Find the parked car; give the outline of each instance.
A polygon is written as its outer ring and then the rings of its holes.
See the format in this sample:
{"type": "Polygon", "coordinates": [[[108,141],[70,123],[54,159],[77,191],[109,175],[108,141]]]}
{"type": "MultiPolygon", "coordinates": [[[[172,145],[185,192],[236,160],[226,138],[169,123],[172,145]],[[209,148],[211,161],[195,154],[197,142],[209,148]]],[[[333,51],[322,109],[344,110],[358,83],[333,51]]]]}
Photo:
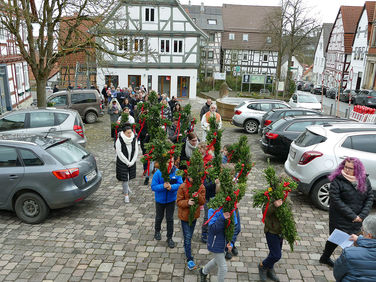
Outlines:
{"type": "Polygon", "coordinates": [[[298,189],[305,194],[310,196],[314,204],[321,209],[328,210],[329,206],[329,190],[330,184],[327,176],[336,169],[341,161],[348,156],[359,158],[364,165],[369,176],[370,181],[375,193],[376,185],[376,125],[360,123],[338,124],[330,125],[310,126],[296,139],[292,142],[287,160],[284,166],[286,173],[298,182],[298,189]]]}
{"type": "Polygon", "coordinates": [[[75,142],[85,147],[87,140],[85,134],[84,126],[81,118],[77,111],[65,109],[58,109],[46,108],[44,109],[31,109],[19,110],[5,113],[4,115],[0,116],[0,134],[37,134],[46,135],[47,133],[52,135],[71,139],[75,142]]]}
{"type": "Polygon", "coordinates": [[[291,108],[286,102],[280,100],[266,99],[254,99],[247,101],[243,102],[234,108],[234,115],[232,118],[232,124],[239,127],[243,127],[247,133],[253,134],[258,132],[258,128],[261,123],[261,120],[264,114],[272,109],[283,108],[291,108]]]}
{"type": "Polygon", "coordinates": [[[289,105],[292,107],[306,108],[309,109],[317,110],[321,110],[321,103],[319,103],[316,97],[310,94],[304,94],[297,92],[293,94],[289,101],[289,105]]]}
{"type": "Polygon", "coordinates": [[[268,112],[263,116],[259,127],[260,133],[262,133],[262,131],[265,127],[282,118],[289,116],[299,116],[308,115],[306,116],[315,115],[321,115],[321,112],[313,110],[301,108],[284,108],[282,109],[273,109],[268,112]]]}
{"type": "Polygon", "coordinates": [[[307,92],[311,92],[311,91],[314,86],[314,84],[310,82],[306,83],[305,83],[302,88],[301,90],[307,92]]]}
{"type": "Polygon", "coordinates": [[[321,95],[323,91],[324,96],[325,95],[327,90],[327,87],[326,86],[318,85],[314,87],[313,87],[310,92],[313,94],[317,95],[321,95]]]}
{"type": "Polygon", "coordinates": [[[330,116],[291,116],[280,119],[268,126],[263,130],[262,138],[260,141],[260,145],[264,153],[281,157],[287,158],[291,142],[295,139],[305,130],[307,126],[319,124],[325,124],[333,122],[351,122],[347,119],[341,119],[330,116]]]}
{"type": "Polygon", "coordinates": [[[99,93],[94,89],[81,89],[83,90],[60,91],[55,93],[51,95],[47,98],[47,103],[51,103],[53,107],[67,109],[72,109],[77,110],[86,123],[94,123],[99,117],[104,115],[104,110],[103,100],[99,93]]]}
{"type": "Polygon", "coordinates": [[[339,100],[343,102],[349,102],[350,98],[351,97],[355,97],[357,95],[355,91],[351,90],[344,90],[344,91],[340,93],[340,95],[339,100]]]}
{"type": "Polygon", "coordinates": [[[80,146],[68,139],[50,136],[30,135],[13,135],[0,135],[0,179],[2,186],[0,197],[0,209],[15,211],[16,215],[24,222],[34,224],[42,222],[49,215],[49,210],[69,206],[83,200],[97,190],[101,183],[102,175],[98,170],[94,156],[80,146]]]}
{"type": "Polygon", "coordinates": [[[305,83],[304,81],[296,81],[296,89],[298,90],[302,90],[303,87],[305,83]]]}
{"type": "Polygon", "coordinates": [[[325,95],[327,98],[336,99],[338,91],[338,86],[337,88],[335,87],[333,88],[331,88],[327,90],[325,95]]]}
{"type": "Polygon", "coordinates": [[[354,104],[357,105],[361,105],[371,107],[376,107],[376,91],[372,90],[361,90],[354,98],[354,104]]]}

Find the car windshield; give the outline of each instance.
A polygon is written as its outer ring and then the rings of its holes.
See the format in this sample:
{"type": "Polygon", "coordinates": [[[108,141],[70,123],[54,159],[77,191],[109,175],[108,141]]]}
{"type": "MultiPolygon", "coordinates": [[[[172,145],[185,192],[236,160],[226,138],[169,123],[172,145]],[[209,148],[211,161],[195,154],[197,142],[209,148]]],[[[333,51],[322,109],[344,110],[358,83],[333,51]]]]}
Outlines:
{"type": "Polygon", "coordinates": [[[299,95],[298,98],[298,102],[301,103],[316,103],[318,102],[315,96],[305,95],[299,95]]]}
{"type": "Polygon", "coordinates": [[[316,134],[308,130],[307,130],[304,132],[295,139],[294,143],[300,147],[307,147],[323,142],[325,142],[327,138],[321,135],[316,134]]]}
{"type": "Polygon", "coordinates": [[[49,147],[46,151],[48,152],[64,165],[68,165],[79,161],[86,157],[86,156],[90,154],[82,147],[79,145],[77,145],[70,141],[68,141],[49,147]]]}

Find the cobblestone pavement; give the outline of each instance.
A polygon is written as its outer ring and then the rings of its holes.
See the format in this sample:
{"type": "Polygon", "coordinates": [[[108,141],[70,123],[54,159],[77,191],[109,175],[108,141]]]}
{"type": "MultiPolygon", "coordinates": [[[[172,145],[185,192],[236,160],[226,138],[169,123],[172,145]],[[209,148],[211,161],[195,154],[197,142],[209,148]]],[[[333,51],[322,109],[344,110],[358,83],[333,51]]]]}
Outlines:
{"type": "MultiPolygon", "coordinates": [[[[149,186],[143,186],[141,163],[137,163],[139,177],[131,183],[132,191],[129,204],[124,204],[121,192],[121,183],[115,179],[115,152],[110,138],[109,117],[106,115],[95,124],[86,126],[86,133],[88,137],[88,148],[96,157],[99,168],[103,173],[103,182],[98,191],[84,201],[72,207],[53,211],[50,216],[42,225],[28,225],[20,222],[13,212],[0,211],[0,281],[39,281],[43,280],[68,281],[198,281],[198,272],[186,270],[182,234],[179,221],[175,212],[175,232],[174,237],[177,247],[169,250],[165,241],[166,224],[162,223],[162,241],[153,241],[154,211],[154,195],[149,186]]],[[[332,270],[317,263],[328,233],[328,214],[313,207],[309,201],[297,193],[292,193],[291,197],[295,204],[295,213],[301,240],[295,245],[295,252],[290,252],[288,245],[284,244],[282,260],[275,267],[282,281],[333,281],[332,270]]],[[[262,177],[262,171],[266,164],[266,157],[259,148],[257,135],[247,135],[250,143],[256,165],[249,176],[247,193],[240,205],[242,231],[239,237],[239,256],[232,259],[228,264],[227,281],[258,281],[257,265],[267,254],[267,247],[263,232],[262,215],[260,209],[252,208],[251,199],[252,189],[265,187],[266,184],[262,177]]],[[[200,231],[201,217],[194,233],[192,247],[196,262],[200,265],[206,264],[210,257],[205,244],[200,242],[200,231]]],[[[223,144],[231,143],[243,134],[242,130],[226,123],[223,144]]],[[[199,111],[204,101],[199,98],[191,103],[195,112],[199,111]]],[[[283,161],[272,158],[271,162],[277,166],[278,170],[283,171],[283,161]]],[[[213,274],[210,281],[217,281],[213,274]]],[[[337,249],[336,256],[341,252],[337,249]]]]}

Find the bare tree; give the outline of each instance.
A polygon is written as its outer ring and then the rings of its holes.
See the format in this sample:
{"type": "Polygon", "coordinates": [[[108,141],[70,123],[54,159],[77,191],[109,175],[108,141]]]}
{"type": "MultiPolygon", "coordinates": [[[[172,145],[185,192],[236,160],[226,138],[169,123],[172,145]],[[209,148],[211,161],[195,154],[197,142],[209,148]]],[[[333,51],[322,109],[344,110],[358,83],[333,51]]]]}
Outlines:
{"type": "MultiPolygon", "coordinates": [[[[46,92],[45,87],[50,73],[55,64],[72,54],[80,52],[85,52],[92,56],[94,50],[101,50],[111,54],[111,50],[105,50],[102,45],[97,44],[95,39],[96,33],[87,31],[101,21],[104,17],[115,5],[116,0],[44,0],[36,7],[34,0],[0,0],[0,9],[2,12],[0,16],[0,22],[5,30],[7,31],[15,42],[24,60],[28,63],[35,78],[37,90],[37,103],[38,107],[46,107],[46,92]],[[85,25],[87,28],[80,28],[85,25]]],[[[122,54],[126,56],[129,54],[122,54]]]]}

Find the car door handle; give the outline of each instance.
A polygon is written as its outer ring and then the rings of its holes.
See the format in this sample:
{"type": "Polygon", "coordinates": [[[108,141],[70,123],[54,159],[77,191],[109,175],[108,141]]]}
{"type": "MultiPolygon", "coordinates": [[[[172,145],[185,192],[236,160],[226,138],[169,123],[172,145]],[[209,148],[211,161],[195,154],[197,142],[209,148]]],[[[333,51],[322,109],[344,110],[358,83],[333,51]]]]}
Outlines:
{"type": "Polygon", "coordinates": [[[9,175],[9,179],[12,180],[18,179],[20,177],[17,175],[9,175]]]}

